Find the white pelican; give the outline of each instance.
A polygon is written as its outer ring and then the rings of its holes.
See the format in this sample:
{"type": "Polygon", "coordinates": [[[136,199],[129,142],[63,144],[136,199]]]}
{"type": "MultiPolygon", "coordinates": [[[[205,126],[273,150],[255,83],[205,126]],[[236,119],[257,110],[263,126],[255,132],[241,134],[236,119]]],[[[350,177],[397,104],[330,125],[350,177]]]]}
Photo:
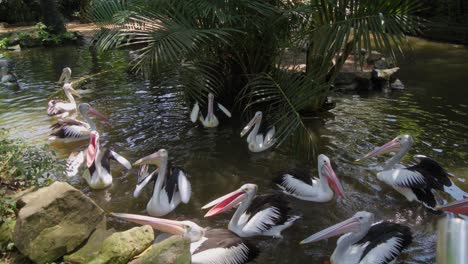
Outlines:
{"type": "Polygon", "coordinates": [[[290,209],[283,196],[278,194],[270,195],[255,196],[257,191],[257,185],[253,184],[244,184],[241,188],[209,203],[202,207],[202,209],[212,208],[205,214],[205,218],[211,216],[227,211],[236,206],[239,205],[230,222],[227,228],[241,237],[248,237],[261,235],[282,238],[281,231],[291,226],[295,220],[299,219],[299,216],[289,216],[290,209]]]}
{"type": "Polygon", "coordinates": [[[318,155],[318,168],[319,178],[313,178],[308,171],[297,169],[290,170],[281,172],[279,176],[274,179],[274,183],[285,193],[302,200],[318,202],[325,202],[330,201],[333,197],[333,192],[330,186],[334,189],[337,194],[344,198],[344,191],[331,165],[329,158],[323,154],[318,155]]]}
{"type": "Polygon", "coordinates": [[[88,168],[84,173],[83,177],[92,189],[102,189],[106,188],[112,184],[113,179],[110,168],[110,163],[111,159],[116,161],[129,170],[131,169],[131,163],[122,156],[112,150],[105,148],[101,150],[99,140],[99,133],[96,131],[90,131],[90,142],[87,150],[79,152],[78,154],[72,153],[67,162],[67,176],[71,177],[77,174],[79,168],[84,162],[84,157],[86,154],[86,164],[88,168]]]}
{"type": "MultiPolygon", "coordinates": [[[[206,117],[202,117],[204,116],[200,113],[200,108],[198,102],[196,102],[191,112],[190,117],[192,122],[195,123],[197,119],[198,116],[201,123],[202,123],[204,127],[209,128],[217,127],[219,125],[219,121],[217,117],[215,116],[213,108],[214,106],[214,96],[211,92],[208,95],[208,107],[206,117]]],[[[230,111],[225,108],[224,106],[219,103],[217,103],[217,108],[223,112],[226,116],[231,117],[231,115],[230,111]]]]}
{"type": "Polygon", "coordinates": [[[372,213],[362,211],[357,213],[349,219],[321,231],[307,238],[300,242],[302,244],[314,242],[342,234],[345,234],[337,240],[337,246],[331,257],[331,263],[342,264],[382,264],[395,263],[396,259],[401,253],[412,241],[412,233],[409,227],[402,225],[385,221],[373,224],[374,216],[372,213]]]}
{"type": "Polygon", "coordinates": [[[382,146],[377,148],[364,156],[360,160],[380,155],[391,152],[397,152],[391,159],[387,161],[383,167],[384,171],[377,173],[377,178],[389,185],[406,197],[408,201],[417,201],[421,203],[429,209],[435,211],[436,201],[433,191],[436,190],[447,192],[456,188],[455,184],[449,179],[451,175],[435,161],[423,155],[415,155],[414,158],[417,162],[415,166],[404,167],[398,164],[404,155],[408,152],[412,145],[414,139],[409,135],[401,135],[382,146]]]}
{"type": "Polygon", "coordinates": [[[79,105],[78,109],[80,113],[86,121],[86,122],[71,118],[62,119],[51,125],[51,129],[56,130],[49,135],[49,140],[60,141],[67,143],[86,139],[90,139],[89,138],[90,131],[96,131],[96,125],[89,116],[89,114],[93,115],[105,121],[105,122],[109,122],[107,118],[96,110],[86,103],[83,103],[79,105]]]}
{"type": "Polygon", "coordinates": [[[168,160],[168,152],[164,149],[160,149],[160,150],[135,162],[134,165],[143,165],[141,169],[137,185],[134,193],[134,197],[138,197],[143,189],[151,180],[155,180],[152,197],[147,204],[147,213],[153,216],[164,216],[172,211],[182,202],[186,204],[189,202],[191,195],[191,186],[184,171],[178,167],[172,167],[168,160]],[[151,173],[147,173],[148,165],[157,165],[159,168],[151,173]]]}
{"type": "Polygon", "coordinates": [[[77,107],[73,94],[78,97],[80,97],[80,96],[73,87],[69,83],[65,83],[63,87],[65,94],[69,101],[68,102],[64,101],[51,100],[48,102],[48,106],[47,113],[50,116],[58,116],[62,117],[62,118],[67,116],[72,112],[76,111],[76,107],[77,107]]]}
{"type": "Polygon", "coordinates": [[[111,215],[132,222],[143,225],[150,225],[153,229],[187,238],[191,240],[190,251],[192,256],[191,259],[191,264],[243,264],[254,260],[257,256],[259,252],[258,248],[245,240],[239,237],[230,231],[225,229],[209,229],[203,228],[191,221],[178,221],[138,215],[133,214],[115,213],[111,213],[111,215]]]}
{"type": "Polygon", "coordinates": [[[252,130],[247,137],[248,147],[250,151],[255,152],[260,152],[266,150],[274,145],[276,141],[274,137],[275,133],[275,126],[268,127],[270,126],[265,126],[265,128],[269,130],[264,132],[266,132],[265,136],[262,135],[265,133],[259,133],[261,123],[262,119],[262,112],[258,110],[250,122],[244,127],[240,135],[242,138],[253,126],[252,130]]]}
{"type": "Polygon", "coordinates": [[[66,67],[64,68],[63,68],[61,76],[59,77],[58,84],[61,84],[63,80],[64,84],[70,83],[71,76],[72,72],[70,67],[66,67]]]}

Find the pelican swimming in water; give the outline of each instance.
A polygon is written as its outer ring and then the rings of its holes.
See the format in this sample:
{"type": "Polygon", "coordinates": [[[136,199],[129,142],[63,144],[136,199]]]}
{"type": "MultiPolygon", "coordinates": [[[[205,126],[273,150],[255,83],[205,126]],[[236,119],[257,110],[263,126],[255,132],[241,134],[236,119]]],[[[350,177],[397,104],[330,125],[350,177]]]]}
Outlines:
{"type": "Polygon", "coordinates": [[[64,67],[57,83],[60,84],[63,82],[65,84],[70,83],[71,76],[72,72],[70,67],[65,67],[65,69],[64,67]]]}
{"type": "Polygon", "coordinates": [[[225,229],[209,229],[203,228],[191,221],[178,221],[139,215],[133,214],[115,213],[111,213],[112,216],[142,225],[150,225],[153,229],[174,235],[181,236],[190,239],[191,243],[190,245],[191,261],[192,264],[243,264],[254,260],[257,256],[259,252],[258,248],[244,239],[241,238],[230,231],[225,229]]]}
{"type": "Polygon", "coordinates": [[[402,225],[385,221],[373,224],[374,216],[372,213],[362,211],[357,213],[349,219],[321,231],[301,241],[301,244],[316,242],[331,237],[343,234],[337,241],[337,245],[331,257],[331,263],[340,264],[382,264],[395,263],[397,258],[405,248],[412,243],[412,233],[409,227],[402,225]]]}
{"type": "Polygon", "coordinates": [[[279,176],[274,179],[274,183],[285,193],[302,200],[318,202],[325,202],[330,201],[333,197],[333,192],[331,188],[333,188],[338,195],[344,198],[344,192],[339,180],[332,167],[329,158],[325,155],[321,153],[318,157],[318,167],[319,178],[312,178],[310,172],[298,169],[289,170],[281,172],[279,176]]]}
{"type": "Polygon", "coordinates": [[[457,187],[450,179],[451,175],[435,161],[428,157],[421,155],[415,155],[414,158],[418,164],[412,166],[406,167],[398,164],[403,157],[410,149],[414,139],[409,135],[400,135],[384,145],[377,148],[364,156],[361,160],[391,152],[397,152],[391,159],[387,161],[383,167],[384,171],[377,173],[377,178],[389,185],[406,197],[408,201],[417,201],[423,204],[424,206],[433,211],[435,210],[436,202],[433,191],[437,190],[447,192],[457,187]]]}
{"type": "Polygon", "coordinates": [[[261,131],[259,132],[262,120],[262,112],[258,110],[250,122],[244,127],[240,134],[241,138],[248,132],[252,129],[252,130],[247,137],[248,147],[250,151],[255,152],[259,152],[267,150],[275,144],[276,140],[274,137],[275,135],[275,127],[273,126],[270,127],[266,126],[267,131],[261,131]]]}
{"type": "Polygon", "coordinates": [[[112,184],[113,180],[110,168],[110,161],[115,160],[128,170],[131,170],[131,163],[122,156],[112,150],[105,148],[101,150],[99,140],[99,133],[96,131],[90,131],[90,142],[88,148],[84,151],[79,152],[78,154],[72,153],[67,162],[67,176],[73,176],[77,174],[79,168],[84,162],[86,155],[86,164],[88,169],[84,172],[83,177],[92,189],[103,189],[108,187],[112,184]]]}
{"type": "Polygon", "coordinates": [[[69,101],[68,102],[64,101],[51,100],[48,102],[48,106],[47,113],[50,116],[58,116],[63,118],[64,117],[69,116],[70,113],[76,111],[76,103],[73,94],[78,97],[80,97],[80,96],[74,88],[69,83],[65,83],[63,87],[65,94],[69,101]]]}
{"type": "Polygon", "coordinates": [[[244,184],[242,187],[235,191],[221,197],[203,206],[202,209],[212,208],[204,216],[209,217],[227,211],[236,206],[239,206],[228,224],[228,229],[235,233],[240,237],[263,236],[269,236],[282,238],[281,232],[292,225],[294,221],[300,218],[299,216],[289,216],[290,209],[287,202],[282,195],[275,194],[269,195],[256,196],[257,189],[257,185],[253,184],[244,184]]]}
{"type": "Polygon", "coordinates": [[[186,174],[181,168],[172,166],[168,161],[168,153],[165,149],[161,149],[150,155],[140,159],[133,164],[142,166],[136,188],[134,192],[134,197],[138,197],[143,189],[150,181],[154,180],[153,191],[152,196],[148,203],[146,208],[148,213],[153,216],[163,216],[171,212],[182,202],[186,204],[189,202],[191,195],[191,186],[186,176],[186,174]],[[159,167],[151,173],[147,173],[148,165],[155,165],[159,167]]]}
{"type": "MultiPolygon", "coordinates": [[[[203,126],[207,128],[211,128],[216,127],[219,125],[219,121],[215,114],[213,109],[214,107],[214,96],[211,92],[208,95],[208,106],[207,113],[205,117],[201,114],[200,109],[198,102],[196,102],[191,112],[190,117],[192,122],[195,123],[198,117],[203,126]]],[[[225,108],[224,106],[219,103],[217,103],[217,109],[221,110],[226,116],[231,117],[231,115],[230,111],[225,108]]]]}
{"type": "Polygon", "coordinates": [[[72,118],[68,118],[60,120],[55,123],[51,125],[51,129],[56,130],[49,135],[49,140],[54,141],[62,141],[66,143],[82,140],[90,138],[90,131],[96,131],[96,125],[88,115],[93,115],[106,122],[109,122],[107,118],[92,107],[88,103],[83,103],[79,105],[78,110],[83,117],[87,121],[85,122],[72,118]]]}

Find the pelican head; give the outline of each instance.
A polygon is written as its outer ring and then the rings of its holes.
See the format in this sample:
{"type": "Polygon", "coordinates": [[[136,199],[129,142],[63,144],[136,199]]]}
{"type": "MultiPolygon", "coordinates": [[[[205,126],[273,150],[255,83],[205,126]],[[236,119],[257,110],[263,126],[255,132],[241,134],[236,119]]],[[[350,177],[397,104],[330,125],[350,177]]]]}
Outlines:
{"type": "Polygon", "coordinates": [[[84,117],[88,116],[88,114],[93,115],[107,123],[110,121],[102,114],[96,110],[87,103],[81,103],[78,107],[80,114],[84,117]]]}
{"type": "Polygon", "coordinates": [[[195,223],[191,221],[178,221],[159,218],[139,215],[134,214],[116,213],[111,213],[112,216],[126,220],[132,222],[143,225],[150,225],[153,229],[158,230],[163,232],[188,238],[193,242],[199,241],[203,237],[205,233],[205,229],[201,227],[195,223]]]}
{"type": "Polygon", "coordinates": [[[370,227],[374,220],[374,214],[364,211],[357,212],[353,217],[346,220],[316,233],[300,242],[300,244],[303,244],[315,242],[328,238],[340,235],[345,233],[352,232],[356,232],[354,233],[360,232],[370,227]]]}
{"type": "Polygon", "coordinates": [[[247,134],[255,124],[260,124],[260,123],[262,119],[262,115],[263,115],[261,111],[257,111],[254,116],[250,121],[243,129],[240,134],[241,137],[245,136],[245,134],[247,134]]]}
{"type": "Polygon", "coordinates": [[[148,164],[149,165],[151,164],[159,166],[162,164],[160,163],[167,161],[168,157],[168,153],[167,150],[163,149],[161,149],[156,152],[140,159],[135,162],[134,165],[136,166],[148,164]]]}
{"type": "Polygon", "coordinates": [[[324,154],[320,154],[318,158],[318,168],[320,176],[326,178],[329,184],[339,196],[343,198],[345,197],[343,188],[331,165],[330,159],[325,155],[324,154]]]}
{"type": "Polygon", "coordinates": [[[90,134],[90,142],[87,150],[87,154],[86,159],[88,168],[91,167],[95,159],[98,147],[99,147],[99,133],[96,131],[91,131],[90,134]]]}
{"type": "Polygon", "coordinates": [[[205,217],[209,217],[229,210],[236,206],[243,201],[247,199],[251,199],[256,193],[258,188],[256,184],[245,184],[235,191],[225,195],[209,203],[202,207],[202,209],[206,209],[211,208],[205,215],[205,217]]]}
{"type": "Polygon", "coordinates": [[[412,136],[408,135],[400,135],[383,145],[377,148],[370,152],[360,159],[356,160],[357,161],[363,160],[368,158],[382,155],[387,153],[394,152],[399,152],[404,149],[407,150],[411,147],[413,143],[413,139],[412,136]]]}
{"type": "Polygon", "coordinates": [[[63,67],[62,73],[58,81],[58,83],[60,83],[65,80],[65,83],[68,83],[71,77],[71,68],[67,67],[65,67],[64,69],[63,67]]]}
{"type": "Polygon", "coordinates": [[[70,83],[65,83],[63,87],[64,91],[67,92],[68,92],[78,97],[81,97],[79,93],[74,89],[70,83]]]}

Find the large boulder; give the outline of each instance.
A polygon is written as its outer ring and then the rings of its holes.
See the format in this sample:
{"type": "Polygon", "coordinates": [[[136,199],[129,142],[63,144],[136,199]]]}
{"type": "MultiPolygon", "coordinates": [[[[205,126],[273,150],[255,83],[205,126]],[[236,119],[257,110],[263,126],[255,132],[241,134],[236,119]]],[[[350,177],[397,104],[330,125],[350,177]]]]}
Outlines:
{"type": "Polygon", "coordinates": [[[85,245],[77,251],[71,254],[64,257],[64,261],[67,263],[82,264],[89,263],[98,256],[100,248],[104,240],[114,233],[116,231],[113,229],[106,230],[105,226],[104,228],[100,228],[95,231],[90,237],[85,245]]]}
{"type": "Polygon", "coordinates": [[[190,245],[190,240],[179,236],[173,236],[169,238],[158,243],[154,244],[141,255],[129,264],[143,264],[147,263],[158,264],[188,264],[191,262],[190,245]]]}
{"type": "Polygon", "coordinates": [[[37,263],[44,263],[51,262],[60,257],[74,250],[88,238],[98,225],[105,223],[105,212],[81,192],[66,183],[58,182],[54,182],[51,186],[40,189],[35,192],[27,194],[18,200],[17,205],[21,208],[18,214],[15,228],[13,238],[15,245],[21,253],[37,263]]]}
{"type": "Polygon", "coordinates": [[[135,227],[127,231],[114,233],[106,238],[102,243],[102,245],[98,252],[97,257],[86,263],[93,264],[124,264],[141,253],[150,246],[154,239],[154,232],[150,225],[144,225],[146,226],[135,227]]]}

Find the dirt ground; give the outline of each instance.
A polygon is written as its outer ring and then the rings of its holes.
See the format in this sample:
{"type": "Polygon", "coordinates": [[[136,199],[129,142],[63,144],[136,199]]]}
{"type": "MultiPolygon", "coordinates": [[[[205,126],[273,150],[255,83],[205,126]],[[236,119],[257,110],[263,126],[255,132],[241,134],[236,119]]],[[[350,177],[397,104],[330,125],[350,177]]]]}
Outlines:
{"type": "MultiPolygon", "coordinates": [[[[95,24],[91,23],[86,23],[70,22],[72,23],[67,23],[66,26],[67,30],[73,32],[77,31],[84,35],[86,37],[91,37],[98,28],[95,24]]],[[[0,27],[0,34],[6,33],[17,32],[34,30],[37,27],[34,25],[32,26],[16,26],[0,27]]]]}

